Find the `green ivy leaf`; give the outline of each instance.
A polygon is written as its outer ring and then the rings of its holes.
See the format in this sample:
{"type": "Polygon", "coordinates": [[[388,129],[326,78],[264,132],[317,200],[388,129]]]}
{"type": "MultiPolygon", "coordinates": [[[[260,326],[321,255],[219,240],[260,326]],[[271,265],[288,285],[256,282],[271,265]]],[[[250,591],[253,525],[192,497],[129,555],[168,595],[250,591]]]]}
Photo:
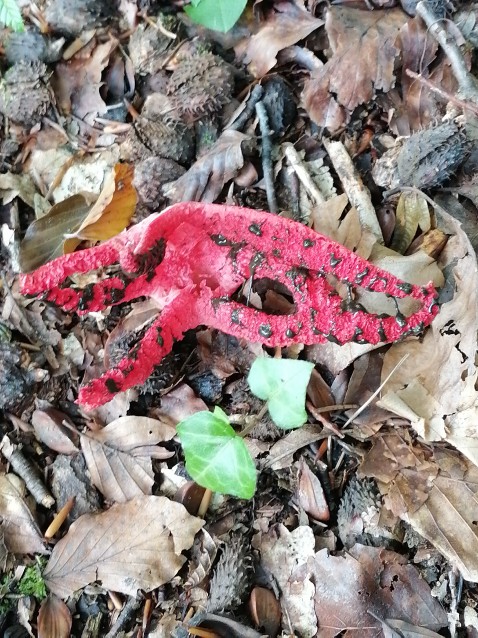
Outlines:
{"type": "Polygon", "coordinates": [[[4,24],[6,27],[11,28],[15,31],[20,32],[24,31],[24,25],[22,16],[16,0],[0,0],[0,23],[4,24]]]}
{"type": "Polygon", "coordinates": [[[226,32],[230,30],[238,20],[246,7],[247,0],[201,0],[192,3],[184,7],[186,14],[195,22],[207,28],[222,32],[226,32]]]}
{"type": "Polygon", "coordinates": [[[256,468],[243,439],[237,436],[226,415],[220,408],[216,406],[214,412],[202,411],[195,414],[181,422],[177,427],[177,432],[181,442],[186,460],[186,469],[192,478],[200,485],[213,491],[232,495],[240,498],[249,499],[254,495],[256,484],[256,468]]]}
{"type": "Polygon", "coordinates": [[[277,426],[284,429],[296,428],[304,424],[308,418],[305,409],[306,390],[314,365],[313,363],[297,360],[265,358],[258,358],[253,362],[248,378],[248,382],[252,392],[261,399],[268,401],[268,409],[271,417],[277,426]]]}

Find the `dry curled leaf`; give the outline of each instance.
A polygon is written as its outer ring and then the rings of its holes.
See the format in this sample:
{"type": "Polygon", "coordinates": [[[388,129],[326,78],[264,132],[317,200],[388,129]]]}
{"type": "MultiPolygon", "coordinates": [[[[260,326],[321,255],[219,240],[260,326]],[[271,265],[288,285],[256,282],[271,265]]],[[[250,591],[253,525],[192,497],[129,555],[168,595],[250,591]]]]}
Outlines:
{"type": "Polygon", "coordinates": [[[365,458],[360,468],[360,474],[377,478],[379,488],[384,498],[384,505],[409,524],[422,536],[432,543],[461,573],[464,578],[474,582],[478,581],[478,535],[476,527],[478,516],[478,498],[476,494],[476,485],[478,481],[478,468],[454,451],[436,448],[432,457],[428,460],[426,450],[416,446],[412,448],[405,438],[395,433],[378,438],[374,446],[365,458]]]}
{"type": "Polygon", "coordinates": [[[397,36],[406,19],[405,14],[399,9],[367,11],[345,6],[333,6],[328,9],[325,26],[333,55],[323,67],[312,73],[310,80],[306,83],[302,97],[304,105],[311,118],[317,125],[335,130],[347,123],[354,108],[372,99],[377,91],[387,92],[394,85],[394,66],[399,50],[395,44],[397,36]]]}
{"type": "Polygon", "coordinates": [[[135,211],[137,200],[136,190],[133,185],[133,166],[126,163],[117,163],[113,171],[106,180],[103,188],[97,200],[77,230],[64,242],[64,253],[72,252],[82,240],[99,241],[108,239],[118,234],[127,227],[135,211]]]}
{"type": "Polygon", "coordinates": [[[191,201],[213,202],[217,198],[225,184],[236,176],[244,164],[242,144],[251,138],[239,131],[225,130],[209,151],[193,164],[187,172],[177,180],[169,185],[165,192],[166,196],[174,202],[191,201]]]}
{"type": "Polygon", "coordinates": [[[51,407],[35,410],[32,415],[31,420],[37,438],[51,449],[62,454],[75,454],[79,452],[77,445],[79,441],[79,436],[73,423],[67,415],[51,407]],[[70,427],[65,427],[64,422],[70,427]]]}
{"type": "Polygon", "coordinates": [[[116,235],[128,226],[135,209],[137,200],[136,192],[132,184],[133,170],[129,164],[116,164],[111,175],[105,180],[105,184],[99,196],[84,192],[73,195],[53,206],[48,213],[30,224],[20,245],[20,263],[23,272],[27,272],[57,257],[74,250],[82,240],[96,241],[108,239],[116,235]]]}
{"type": "Polygon", "coordinates": [[[71,526],[68,533],[56,544],[44,573],[44,579],[50,591],[64,599],[86,584],[98,581],[106,588],[135,597],[138,589],[150,591],[171,580],[179,570],[186,560],[180,553],[192,546],[195,535],[203,525],[203,521],[188,514],[183,506],[164,497],[150,496],[140,496],[124,504],[113,505],[107,512],[82,516],[71,526]]]}
{"type": "Polygon", "coordinates": [[[81,436],[81,446],[93,483],[108,500],[122,503],[142,494],[150,494],[154,480],[151,458],[163,459],[168,458],[174,454],[156,445],[158,443],[172,439],[176,433],[175,428],[155,419],[136,416],[124,416],[114,421],[99,431],[81,436]]]}
{"type": "Polygon", "coordinates": [[[67,113],[72,113],[82,119],[89,115],[105,114],[107,110],[106,104],[100,95],[99,91],[102,84],[102,73],[108,64],[110,55],[117,46],[117,41],[113,38],[108,39],[110,40],[98,45],[95,38],[69,60],[60,62],[57,65],[54,77],[52,81],[60,108],[67,113]]]}
{"type": "Polygon", "coordinates": [[[2,522],[0,528],[4,536],[5,544],[9,552],[20,554],[47,553],[36,521],[25,501],[25,496],[23,492],[23,481],[12,474],[0,474],[0,515],[2,522]]]}
{"type": "Polygon", "coordinates": [[[248,39],[246,53],[246,60],[249,64],[249,71],[256,77],[262,77],[276,65],[278,52],[285,48],[295,44],[306,37],[322,25],[323,21],[313,17],[300,3],[280,1],[274,3],[273,9],[257,33],[248,39]]]}
{"type": "Polygon", "coordinates": [[[69,638],[72,625],[72,619],[70,611],[64,602],[54,595],[50,594],[42,603],[39,610],[37,622],[38,628],[38,638],[69,638]]]}

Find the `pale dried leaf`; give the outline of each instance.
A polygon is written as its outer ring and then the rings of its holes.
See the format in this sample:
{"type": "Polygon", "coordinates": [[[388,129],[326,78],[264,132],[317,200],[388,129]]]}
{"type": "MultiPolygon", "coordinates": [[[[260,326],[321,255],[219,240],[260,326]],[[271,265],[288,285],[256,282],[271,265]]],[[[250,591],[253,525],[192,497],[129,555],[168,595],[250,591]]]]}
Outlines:
{"type": "Polygon", "coordinates": [[[262,569],[277,582],[281,594],[280,603],[292,630],[305,638],[311,638],[317,635],[318,626],[314,602],[316,587],[308,566],[313,559],[315,552],[315,541],[311,526],[298,526],[291,533],[284,525],[280,524],[266,534],[258,535],[253,539],[253,546],[260,552],[262,569]]]}
{"type": "Polygon", "coordinates": [[[478,398],[475,388],[477,373],[475,362],[477,346],[476,326],[478,319],[478,277],[476,257],[467,237],[456,220],[441,210],[439,214],[439,227],[450,236],[440,260],[447,278],[443,291],[440,311],[421,341],[416,340],[395,344],[389,349],[384,359],[382,378],[389,373],[393,366],[407,353],[409,357],[395,373],[389,382],[385,396],[388,406],[395,395],[423,420],[424,425],[420,435],[428,441],[446,439],[478,466],[478,398]]]}
{"type": "Polygon", "coordinates": [[[38,630],[38,638],[69,638],[72,625],[72,620],[71,613],[66,604],[54,595],[51,594],[43,601],[40,607],[37,620],[38,630]]]}
{"type": "Polygon", "coordinates": [[[31,420],[37,438],[51,449],[62,454],[75,454],[79,452],[77,445],[79,441],[79,436],[73,423],[67,415],[51,407],[35,410],[32,415],[31,420]],[[65,428],[64,422],[70,427],[65,428]]]}
{"type": "Polygon", "coordinates": [[[140,496],[125,504],[114,505],[107,511],[101,514],[85,515],[79,518],[54,548],[44,574],[45,581],[51,592],[62,598],[72,595],[75,590],[95,581],[100,581],[103,587],[135,597],[138,589],[150,591],[171,580],[186,560],[180,553],[192,546],[195,535],[205,523],[200,519],[189,515],[183,506],[164,497],[150,496],[140,496]]]}
{"type": "Polygon", "coordinates": [[[5,205],[12,201],[16,197],[20,197],[20,199],[33,209],[35,206],[35,197],[37,194],[37,190],[34,182],[32,178],[29,174],[22,174],[20,175],[9,172],[0,175],[0,188],[3,204],[5,205]]]}
{"type": "Polygon", "coordinates": [[[108,41],[97,45],[95,40],[81,50],[77,54],[67,61],[57,63],[55,74],[52,80],[60,107],[65,112],[72,113],[81,119],[90,114],[105,114],[107,110],[106,104],[100,95],[99,91],[102,85],[102,73],[108,64],[111,53],[117,47],[117,41],[111,37],[108,41]]]}
{"type": "Polygon", "coordinates": [[[174,454],[158,446],[157,443],[172,439],[176,433],[174,428],[158,420],[140,416],[124,416],[114,421],[99,431],[81,436],[81,446],[93,483],[107,499],[121,504],[141,494],[150,494],[154,480],[151,458],[167,459],[174,454]]]}
{"type": "Polygon", "coordinates": [[[276,470],[290,467],[293,461],[293,454],[298,450],[324,437],[317,426],[306,425],[288,433],[273,445],[271,449],[266,462],[266,466],[276,470]]]}
{"type": "Polygon", "coordinates": [[[36,521],[25,501],[25,496],[22,491],[23,482],[13,474],[0,474],[0,504],[1,530],[4,536],[5,544],[9,551],[20,554],[47,553],[43,540],[36,521]]]}
{"type": "Polygon", "coordinates": [[[262,77],[276,65],[278,52],[285,48],[295,44],[306,37],[316,29],[323,25],[323,21],[315,18],[298,3],[282,1],[274,2],[274,9],[256,34],[248,39],[245,60],[251,73],[256,77],[262,77]]]}
{"type": "Polygon", "coordinates": [[[214,202],[219,195],[225,184],[236,176],[244,164],[242,145],[250,137],[238,131],[230,130],[225,130],[209,151],[194,163],[188,171],[177,180],[168,185],[165,195],[174,202],[191,201],[214,202]]]}
{"type": "Polygon", "coordinates": [[[478,578],[478,532],[476,524],[478,517],[478,468],[456,452],[436,447],[432,459],[426,460],[427,451],[416,446],[412,448],[409,442],[395,433],[378,438],[374,446],[365,458],[360,468],[360,474],[376,478],[386,506],[408,523],[422,536],[432,543],[460,572],[465,579],[476,582],[478,578]]]}
{"type": "Polygon", "coordinates": [[[381,623],[377,618],[392,618],[402,620],[434,630],[447,626],[447,615],[436,599],[432,597],[429,585],[424,581],[416,568],[407,564],[407,558],[391,551],[357,544],[343,556],[331,556],[326,549],[317,552],[313,561],[308,561],[307,566],[316,584],[315,603],[321,638],[333,638],[339,635],[348,637],[357,636],[364,638],[378,638],[381,634],[381,623]]]}
{"type": "Polygon", "coordinates": [[[395,60],[400,52],[395,43],[398,34],[406,19],[405,14],[399,9],[376,10],[372,12],[344,6],[333,6],[328,9],[326,19],[326,28],[333,55],[321,69],[312,73],[310,80],[306,83],[302,98],[305,107],[312,120],[320,126],[335,130],[349,120],[350,114],[357,106],[371,100],[377,90],[387,92],[393,85],[395,80],[394,71],[395,60]]]}

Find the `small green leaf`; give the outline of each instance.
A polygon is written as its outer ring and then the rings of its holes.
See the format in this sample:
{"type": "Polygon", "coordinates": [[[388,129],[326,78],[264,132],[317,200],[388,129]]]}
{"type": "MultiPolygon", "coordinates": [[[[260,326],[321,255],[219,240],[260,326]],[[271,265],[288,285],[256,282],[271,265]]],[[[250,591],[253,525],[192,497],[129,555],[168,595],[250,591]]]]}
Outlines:
{"type": "Polygon", "coordinates": [[[4,24],[7,27],[11,28],[15,31],[20,32],[24,31],[24,25],[22,16],[16,0],[0,0],[0,23],[4,24]]]}
{"type": "Polygon", "coordinates": [[[248,382],[252,392],[261,399],[268,401],[268,409],[271,417],[277,426],[284,429],[296,428],[304,424],[308,418],[305,409],[305,402],[306,390],[314,365],[310,362],[286,359],[259,358],[254,361],[248,376],[248,382]]]}
{"type": "Polygon", "coordinates": [[[256,471],[254,463],[242,438],[237,435],[229,423],[227,416],[220,408],[216,406],[214,412],[205,411],[199,412],[181,422],[177,427],[177,432],[181,441],[186,461],[186,469],[192,478],[200,485],[213,491],[232,495],[240,498],[249,499],[254,495],[256,484],[256,471]]]}
{"type": "Polygon", "coordinates": [[[222,32],[226,32],[230,30],[238,20],[246,7],[247,0],[201,0],[198,2],[193,2],[183,8],[186,14],[195,22],[207,28],[222,32]]]}

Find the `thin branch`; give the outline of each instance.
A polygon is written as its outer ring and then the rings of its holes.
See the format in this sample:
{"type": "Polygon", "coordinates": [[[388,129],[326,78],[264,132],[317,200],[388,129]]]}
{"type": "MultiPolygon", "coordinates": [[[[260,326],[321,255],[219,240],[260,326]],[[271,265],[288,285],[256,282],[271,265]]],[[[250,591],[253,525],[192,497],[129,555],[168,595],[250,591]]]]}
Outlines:
{"type": "Polygon", "coordinates": [[[456,42],[448,33],[442,23],[442,20],[437,17],[427,1],[421,0],[417,5],[416,12],[425,22],[431,34],[441,46],[451,64],[452,69],[459,85],[460,92],[463,97],[478,102],[478,84],[476,78],[468,71],[464,57],[460,48],[456,42]]]}
{"type": "Polygon", "coordinates": [[[256,111],[259,121],[262,142],[261,147],[261,155],[263,172],[269,211],[276,214],[278,211],[274,182],[274,175],[272,157],[272,144],[271,131],[269,127],[269,121],[266,109],[262,101],[258,101],[255,106],[256,111]]]}

